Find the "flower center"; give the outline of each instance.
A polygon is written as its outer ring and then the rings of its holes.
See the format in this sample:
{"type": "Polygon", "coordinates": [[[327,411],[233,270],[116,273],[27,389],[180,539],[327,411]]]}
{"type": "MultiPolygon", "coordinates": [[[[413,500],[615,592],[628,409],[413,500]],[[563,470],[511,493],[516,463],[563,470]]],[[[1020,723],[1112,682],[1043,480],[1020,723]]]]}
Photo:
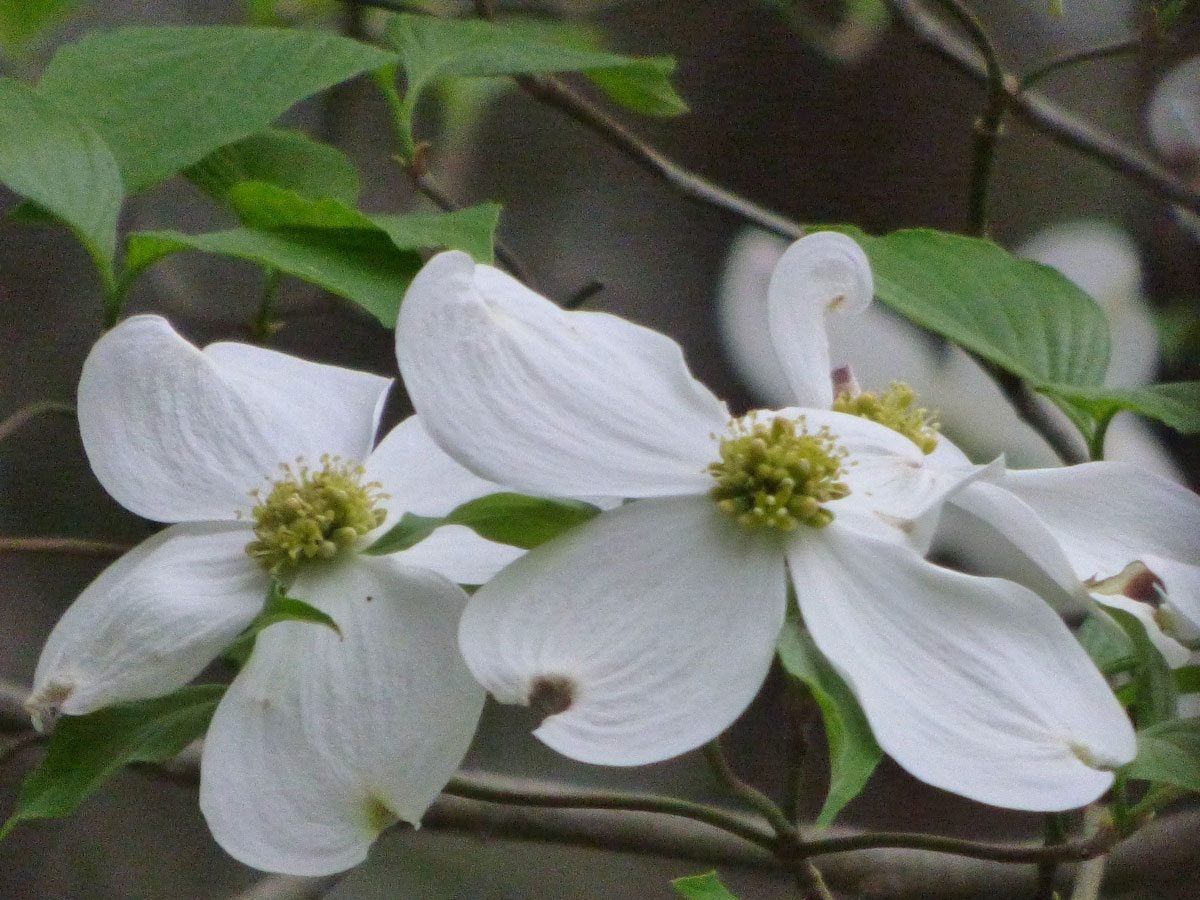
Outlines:
{"type": "Polygon", "coordinates": [[[866,418],[891,429],[910,439],[926,454],[932,453],[938,442],[940,425],[936,420],[936,416],[927,409],[915,406],[916,392],[906,383],[894,381],[886,392],[879,394],[868,392],[857,393],[841,392],[832,404],[834,411],[866,418]]]}
{"type": "Polygon", "coordinates": [[[252,511],[256,539],[246,546],[246,552],[276,576],[289,568],[310,560],[328,560],[357,543],[360,538],[383,523],[387,513],[378,506],[385,497],[378,482],[362,482],[366,472],[361,465],[326,455],[321,457],[321,469],[314,471],[298,460],[295,468],[287,464],[282,465],[283,477],[275,481],[265,497],[257,490],[250,494],[257,502],[252,511]]]}
{"type": "Polygon", "coordinates": [[[808,433],[804,417],[794,420],[775,418],[767,422],[758,422],[753,414],[731,423],[731,433],[720,441],[720,461],[708,466],[716,482],[710,493],[720,509],[748,528],[772,528],[787,532],[801,524],[824,528],[835,516],[821,504],[847,496],[850,490],[840,479],[846,451],[837,444],[831,432],[824,427],[815,433],[808,433]]]}

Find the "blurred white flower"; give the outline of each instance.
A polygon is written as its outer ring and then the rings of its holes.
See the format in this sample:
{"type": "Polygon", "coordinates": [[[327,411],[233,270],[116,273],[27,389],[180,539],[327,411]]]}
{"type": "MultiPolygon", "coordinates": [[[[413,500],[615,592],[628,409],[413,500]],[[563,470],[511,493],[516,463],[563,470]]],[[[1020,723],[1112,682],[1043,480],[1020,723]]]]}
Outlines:
{"type": "MultiPolygon", "coordinates": [[[[961,350],[935,338],[880,304],[872,304],[852,319],[833,317],[826,321],[833,365],[850,364],[866,389],[881,389],[896,379],[911,385],[924,402],[937,411],[945,432],[974,457],[991,459],[1002,452],[1013,466],[1056,466],[1057,458],[1041,438],[1019,418],[991,379],[961,350]]],[[[1100,223],[1074,222],[1044,230],[1022,247],[1022,254],[1056,268],[1090,294],[1108,313],[1114,336],[1109,383],[1125,386],[1152,382],[1158,367],[1157,337],[1152,317],[1141,297],[1141,266],[1135,247],[1119,230],[1100,223]]],[[[719,285],[718,300],[724,341],[737,371],[755,396],[777,406],[794,400],[776,355],[767,324],[767,289],[771,275],[788,245],[785,241],[756,230],[747,230],[733,244],[719,285]]],[[[1119,415],[1107,434],[1109,458],[1129,460],[1178,481],[1183,477],[1149,427],[1132,415],[1119,415]]]]}
{"type": "Polygon", "coordinates": [[[41,720],[175,691],[199,674],[262,610],[272,574],[286,583],[290,594],[329,614],[342,631],[291,621],[267,627],[216,710],[204,747],[199,801],[215,838],[231,855],[256,868],[298,874],[337,872],[361,861],[380,830],[397,819],[416,823],[458,765],[475,730],[484,697],[457,653],[455,634],[466,595],[455,583],[481,583],[520,553],[482,540],[466,529],[440,530],[432,540],[394,556],[371,558],[356,552],[406,511],[434,516],[498,488],[457,466],[433,444],[413,416],[372,447],[390,380],[238,343],[215,343],[201,351],[185,341],[159,316],[136,316],[101,337],[84,363],[77,406],[84,446],[97,477],[112,496],[138,515],[173,524],[110,566],[70,607],[50,635],[37,667],[30,709],[41,720]]]}
{"type": "MultiPolygon", "coordinates": [[[[1111,770],[1133,757],[1134,734],[1112,692],[1057,616],[1035,594],[1010,582],[966,576],[928,563],[916,552],[945,497],[981,473],[977,466],[932,465],[917,445],[891,428],[825,408],[791,408],[732,420],[725,406],[689,374],[678,345],[664,336],[607,314],[563,311],[509,277],[460,253],[442,253],[425,266],[404,298],[397,330],[398,356],[410,396],[436,442],[474,472],[532,492],[634,499],[522,557],[474,595],[462,620],[459,640],[469,666],[485,687],[503,702],[531,704],[547,715],[535,734],[546,744],[577,760],[629,766],[672,757],[717,736],[746,708],[765,678],[785,615],[789,580],[812,637],[853,688],[882,747],[918,778],[983,802],[1022,809],[1057,810],[1088,804],[1112,784],[1111,770]]],[[[806,239],[817,259],[807,291],[849,309],[865,306],[871,298],[870,268],[847,256],[849,239],[823,235],[806,239]]]]}
{"type": "Polygon", "coordinates": [[[1175,167],[1186,170],[1194,170],[1200,166],[1200,56],[1193,56],[1176,66],[1160,81],[1153,94],[1147,110],[1147,123],[1152,143],[1159,154],[1175,167]]]}

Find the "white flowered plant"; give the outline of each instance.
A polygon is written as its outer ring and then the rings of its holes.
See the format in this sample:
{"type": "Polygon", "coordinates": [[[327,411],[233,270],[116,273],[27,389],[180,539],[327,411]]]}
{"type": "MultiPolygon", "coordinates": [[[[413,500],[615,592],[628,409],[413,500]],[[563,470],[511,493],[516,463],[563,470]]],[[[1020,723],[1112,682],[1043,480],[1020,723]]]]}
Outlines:
{"type": "Polygon", "coordinates": [[[858,416],[829,410],[834,399],[821,316],[826,307],[859,308],[871,300],[870,270],[853,240],[826,233],[804,239],[775,276],[805,295],[773,316],[772,333],[791,350],[780,359],[805,407],[735,416],[687,372],[679,347],[663,336],[607,314],[563,312],[500,271],[448,252],[427,263],[405,298],[397,329],[398,358],[413,403],[441,448],[478,474],[535,493],[596,495],[635,500],[528,554],[473,595],[459,634],[466,661],[485,688],[504,702],[537,705],[546,716],[537,737],[568,756],[595,763],[631,765],[669,758],[714,738],[745,709],[765,678],[784,619],[790,584],[812,637],[856,693],[880,745],[910,772],[933,784],[994,805],[1049,811],[1084,805],[1102,794],[1135,751],[1132,728],[1102,677],[1045,601],[1015,583],[964,576],[921,559],[941,505],[987,470],[928,455],[905,434],[858,416]]]}
{"type": "Polygon", "coordinates": [[[303,622],[279,622],[258,633],[249,661],[233,681],[212,718],[202,759],[200,803],[216,840],[233,856],[258,868],[300,874],[337,872],[361,861],[380,830],[398,819],[416,823],[461,761],[475,730],[484,696],[456,655],[455,633],[466,595],[456,583],[481,583],[521,553],[453,525],[400,554],[370,558],[360,552],[406,512],[434,515],[499,489],[461,468],[436,448],[415,416],[401,423],[376,446],[374,438],[391,380],[237,343],[217,343],[198,351],[155,315],[127,319],[97,342],[84,365],[77,406],[85,449],[101,484],[127,509],[172,526],[148,539],[105,571],[67,610],[43,649],[28,707],[45,728],[60,714],[80,715],[114,703],[167,694],[193,679],[259,616],[273,576],[293,595],[331,617],[339,630],[303,622]]]}

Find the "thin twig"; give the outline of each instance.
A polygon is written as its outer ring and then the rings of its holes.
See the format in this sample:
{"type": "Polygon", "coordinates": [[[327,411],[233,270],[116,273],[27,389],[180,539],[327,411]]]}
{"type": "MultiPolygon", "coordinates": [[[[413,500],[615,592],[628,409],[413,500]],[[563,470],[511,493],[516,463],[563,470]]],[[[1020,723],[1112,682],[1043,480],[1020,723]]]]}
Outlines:
{"type": "Polygon", "coordinates": [[[0,552],[62,553],[77,555],[109,557],[119,557],[132,548],[132,544],[120,542],[85,539],[50,537],[0,537],[0,552]]]}
{"type": "MultiPolygon", "coordinates": [[[[1059,867],[1059,860],[1055,859],[1038,864],[1038,879],[1035,894],[1035,900],[1055,900],[1057,875],[1059,867]]],[[[1064,819],[1061,814],[1051,813],[1044,817],[1044,838],[1045,846],[1050,847],[1059,845],[1066,839],[1066,832],[1064,819]]]]}
{"type": "Polygon", "coordinates": [[[572,295],[565,300],[562,304],[564,309],[573,310],[580,308],[589,300],[603,290],[605,286],[604,283],[596,279],[591,279],[581,287],[572,295]]]}
{"type": "Polygon", "coordinates": [[[0,442],[5,441],[34,419],[44,415],[55,415],[74,416],[76,411],[72,405],[62,402],[45,400],[31,403],[19,409],[0,422],[0,442]]]}
{"type": "Polygon", "coordinates": [[[973,358],[995,382],[1018,416],[1044,439],[1064,464],[1072,465],[1087,461],[1088,456],[1080,446],[1076,433],[1063,426],[1059,420],[1050,415],[1035,392],[1020,378],[972,354],[973,358]]]}
{"type": "Polygon", "coordinates": [[[806,900],[834,900],[821,873],[808,857],[804,843],[798,830],[780,808],[767,796],[741,779],[734,771],[723,751],[719,739],[712,739],[702,750],[710,768],[724,786],[768,821],[776,834],[774,852],[781,862],[790,868],[806,900]]]}
{"type": "Polygon", "coordinates": [[[935,0],[939,5],[964,27],[984,61],[988,97],[984,111],[976,122],[973,146],[973,161],[968,198],[969,219],[972,233],[981,237],[986,235],[988,218],[988,202],[997,146],[1010,99],[997,49],[977,16],[960,0],[935,0]]]}
{"type": "Polygon", "coordinates": [[[810,857],[857,850],[881,848],[924,850],[1004,863],[1019,864],[1040,864],[1046,862],[1076,862],[1094,858],[1107,852],[1123,838],[1114,828],[1104,828],[1088,839],[1048,846],[1041,844],[1019,845],[999,844],[926,834],[879,832],[807,841],[805,851],[810,857]]]}
{"type": "Polygon", "coordinates": [[[1139,36],[1120,41],[1101,45],[1081,50],[1070,51],[1054,57],[1019,78],[1023,90],[1027,90],[1053,74],[1081,63],[1116,57],[1135,53],[1147,46],[1147,40],[1143,37],[1139,36]]]}
{"type": "Polygon", "coordinates": [[[0,743],[0,765],[4,764],[26,749],[42,742],[45,736],[35,730],[31,729],[9,737],[0,743]]]}
{"type": "Polygon", "coordinates": [[[777,841],[772,832],[744,818],[717,808],[666,796],[617,792],[531,789],[527,783],[488,776],[473,776],[461,775],[452,779],[443,791],[449,795],[490,803],[548,808],[611,810],[625,810],[654,813],[690,819],[713,826],[773,852],[777,841]]]}
{"type": "Polygon", "coordinates": [[[272,875],[264,877],[247,889],[235,895],[231,900],[316,900],[344,877],[344,873],[333,876],[304,876],[272,875]]]}
{"type": "MultiPolygon", "coordinates": [[[[1005,84],[1011,99],[1011,110],[1035,130],[1123,175],[1149,191],[1194,212],[1200,213],[1200,193],[1141,152],[1064,109],[1041,94],[1022,90],[1018,79],[1006,73],[1005,84]]],[[[918,39],[945,59],[970,76],[986,83],[988,76],[987,66],[969,42],[963,40],[935,16],[922,7],[919,0],[888,0],[891,7],[918,39]]]]}

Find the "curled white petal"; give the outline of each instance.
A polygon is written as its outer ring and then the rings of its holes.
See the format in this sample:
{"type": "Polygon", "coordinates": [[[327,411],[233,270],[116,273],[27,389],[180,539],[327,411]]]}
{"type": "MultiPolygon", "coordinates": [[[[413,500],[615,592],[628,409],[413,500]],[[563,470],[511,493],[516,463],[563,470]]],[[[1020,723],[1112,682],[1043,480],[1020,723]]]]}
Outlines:
{"type": "Polygon", "coordinates": [[[1101,605],[1122,610],[1136,617],[1144,627],[1149,638],[1162,655],[1169,667],[1174,668],[1187,664],[1191,657],[1191,651],[1177,640],[1163,631],[1155,615],[1154,607],[1148,603],[1135,600],[1122,595],[1107,595],[1096,592],[1092,594],[1093,599],[1101,605]]]}
{"type": "Polygon", "coordinates": [[[863,250],[853,239],[835,232],[821,232],[802,237],[786,250],[776,266],[768,287],[769,328],[779,361],[786,374],[798,405],[827,409],[833,402],[829,337],[826,330],[826,317],[830,315],[856,315],[870,306],[874,290],[870,264],[863,250]]]}
{"type": "Polygon", "coordinates": [[[548,746],[576,760],[609,765],[637,765],[673,757],[702,744],[724,730],[754,698],[769,668],[786,607],[782,550],[774,536],[747,532],[722,515],[706,496],[641,500],[601,514],[595,520],[527,554],[474,594],[461,623],[460,641],[467,663],[484,687],[502,702],[537,705],[550,714],[535,733],[548,746]]]}
{"type": "Polygon", "coordinates": [[[705,466],[716,457],[715,436],[729,420],[724,405],[688,373],[679,345],[662,335],[607,314],[563,311],[497,269],[475,264],[465,253],[449,252],[436,256],[418,274],[402,303],[397,330],[397,355],[409,394],[429,433],[453,457],[479,475],[523,491],[547,495],[635,497],[698,492],[708,487],[705,466]]]}
{"type": "Polygon", "coordinates": [[[1014,809],[1053,811],[1077,808],[1097,799],[1113,782],[1112,770],[1131,760],[1137,750],[1133,730],[1107,683],[1057,616],[1041,598],[1011,582],[962,575],[927,563],[910,550],[849,533],[835,524],[821,531],[801,534],[790,545],[788,560],[802,613],[815,641],[856,692],[880,746],[920,780],[981,802],[1014,809]]]}
{"type": "Polygon", "coordinates": [[[252,535],[247,527],[221,524],[187,524],[170,527],[150,538],[107,568],[70,606],[51,633],[38,660],[29,707],[46,723],[59,713],[82,714],[118,702],[158,696],[178,689],[198,675],[250,622],[264,606],[269,580],[265,572],[243,552],[252,535]]]}
{"type": "Polygon", "coordinates": [[[104,488],[128,510],[157,521],[230,520],[250,505],[249,492],[276,476],[279,465],[302,456],[314,463],[324,452],[362,460],[372,444],[381,399],[391,382],[376,376],[298,360],[272,351],[235,344],[216,344],[202,352],[178,335],[162,317],[143,315],[126,320],[99,339],[85,361],[78,390],[78,415],[82,438],[91,466],[104,488]]]}
{"type": "Polygon", "coordinates": [[[455,651],[456,622],[467,596],[442,577],[377,558],[306,574],[292,586],[292,593],[328,613],[340,625],[342,636],[319,624],[288,622],[272,625],[258,636],[253,654],[220,703],[205,741],[201,771],[200,805],[215,839],[231,855],[254,868],[297,875],[324,875],[361,863],[379,832],[397,819],[416,824],[457,768],[473,736],[484,698],[455,651]]]}
{"type": "Polygon", "coordinates": [[[1167,615],[1173,617],[1182,616],[1185,621],[1175,623],[1180,634],[1190,641],[1200,638],[1200,566],[1151,554],[1144,554],[1140,560],[1162,582],[1161,597],[1167,615]]]}

